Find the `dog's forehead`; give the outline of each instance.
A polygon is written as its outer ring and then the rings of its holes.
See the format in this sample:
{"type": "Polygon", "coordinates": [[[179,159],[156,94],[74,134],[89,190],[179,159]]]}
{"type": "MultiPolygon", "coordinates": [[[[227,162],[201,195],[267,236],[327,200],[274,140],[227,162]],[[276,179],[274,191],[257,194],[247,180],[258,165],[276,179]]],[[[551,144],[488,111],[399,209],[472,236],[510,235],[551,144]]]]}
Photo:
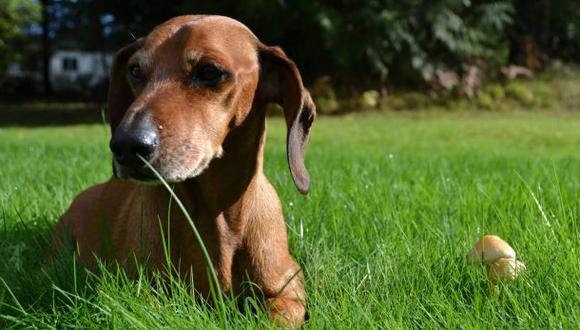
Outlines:
{"type": "Polygon", "coordinates": [[[247,27],[240,22],[228,17],[220,16],[179,16],[164,23],[155,28],[144,40],[144,49],[149,52],[152,53],[161,48],[171,48],[172,51],[193,51],[203,53],[218,53],[222,55],[231,56],[239,60],[243,59],[248,60],[247,56],[254,57],[258,39],[247,27]]]}

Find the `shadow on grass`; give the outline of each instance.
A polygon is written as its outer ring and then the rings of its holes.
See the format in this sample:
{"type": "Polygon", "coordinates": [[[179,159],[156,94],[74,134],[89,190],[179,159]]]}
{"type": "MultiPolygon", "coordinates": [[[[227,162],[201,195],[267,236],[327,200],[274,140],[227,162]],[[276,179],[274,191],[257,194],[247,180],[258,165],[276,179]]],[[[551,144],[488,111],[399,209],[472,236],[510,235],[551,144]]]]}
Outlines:
{"type": "MultiPolygon", "coordinates": [[[[190,320],[181,320],[187,324],[196,324],[209,317],[218,325],[222,316],[224,322],[247,322],[249,316],[251,322],[268,323],[260,298],[231,296],[224,302],[214,299],[210,303],[194,292],[193,284],[174,275],[170,276],[162,272],[147,273],[143,267],[133,279],[116,264],[99,264],[97,273],[92,273],[81,265],[72,249],[53,250],[54,224],[47,220],[38,220],[33,227],[22,221],[8,227],[0,228],[0,279],[0,329],[15,328],[53,328],[86,327],[81,324],[90,324],[90,327],[106,326],[125,313],[129,313],[128,322],[141,312],[158,307],[159,315],[179,319],[183,316],[174,310],[174,305],[195,314],[190,315],[190,320]],[[220,308],[224,308],[225,315],[221,316],[220,308]]],[[[150,322],[158,322],[159,317],[155,316],[150,322]]]]}
{"type": "Polygon", "coordinates": [[[54,234],[54,226],[48,220],[41,220],[39,224],[32,227],[21,222],[13,226],[0,230],[0,257],[3,261],[0,265],[0,328],[11,326],[26,326],[31,319],[26,320],[31,310],[43,310],[47,312],[56,308],[64,308],[67,304],[67,293],[73,293],[85,287],[87,282],[87,273],[79,267],[72,253],[61,253],[51,259],[51,247],[54,234]]]}

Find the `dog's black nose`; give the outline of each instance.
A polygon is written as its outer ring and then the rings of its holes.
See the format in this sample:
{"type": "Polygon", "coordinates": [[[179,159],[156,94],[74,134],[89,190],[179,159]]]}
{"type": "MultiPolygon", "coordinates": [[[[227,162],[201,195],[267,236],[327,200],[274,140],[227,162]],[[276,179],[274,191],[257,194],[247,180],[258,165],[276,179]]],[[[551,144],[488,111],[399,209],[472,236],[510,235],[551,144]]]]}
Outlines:
{"type": "Polygon", "coordinates": [[[110,148],[114,155],[116,161],[122,165],[131,166],[140,166],[144,165],[137,155],[141,156],[147,160],[151,159],[159,143],[159,138],[157,133],[154,129],[144,128],[136,128],[118,127],[115,131],[110,141],[110,148]]]}

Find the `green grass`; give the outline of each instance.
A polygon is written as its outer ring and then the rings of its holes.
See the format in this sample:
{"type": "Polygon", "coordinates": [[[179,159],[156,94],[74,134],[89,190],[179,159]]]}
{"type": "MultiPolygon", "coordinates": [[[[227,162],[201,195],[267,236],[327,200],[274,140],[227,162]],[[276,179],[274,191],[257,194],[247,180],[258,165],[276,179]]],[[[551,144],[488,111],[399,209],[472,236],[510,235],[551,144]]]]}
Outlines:
{"type": "MultiPolygon", "coordinates": [[[[290,248],[305,271],[310,318],[307,328],[408,328],[412,327],[473,328],[477,327],[578,328],[580,322],[580,114],[565,113],[539,114],[421,114],[373,115],[318,119],[313,130],[307,160],[312,179],[311,194],[304,199],[295,191],[285,161],[285,130],[279,118],[271,119],[265,169],[283,201],[290,238],[290,248]],[[484,233],[498,234],[510,243],[529,269],[520,280],[502,287],[500,298],[489,293],[483,268],[466,265],[465,256],[473,243],[484,233]]],[[[167,328],[220,328],[224,321],[231,328],[271,327],[262,313],[238,313],[233,302],[226,300],[225,314],[194,300],[187,286],[172,282],[168,287],[152,279],[126,280],[121,272],[110,272],[97,276],[85,273],[71,258],[62,258],[51,264],[46,262],[53,226],[75,194],[92,184],[106,180],[111,174],[106,128],[97,125],[45,128],[2,128],[0,132],[0,327],[167,328]]]]}

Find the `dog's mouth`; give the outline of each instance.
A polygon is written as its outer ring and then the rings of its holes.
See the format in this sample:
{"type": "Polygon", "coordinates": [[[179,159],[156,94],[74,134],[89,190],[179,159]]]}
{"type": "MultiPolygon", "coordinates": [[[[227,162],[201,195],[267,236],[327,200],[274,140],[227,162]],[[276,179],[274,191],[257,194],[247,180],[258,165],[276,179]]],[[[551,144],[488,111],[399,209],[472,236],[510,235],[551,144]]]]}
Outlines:
{"type": "Polygon", "coordinates": [[[156,174],[149,168],[145,165],[140,167],[126,166],[120,164],[114,160],[113,163],[113,170],[114,176],[120,179],[137,181],[143,183],[159,183],[160,181],[156,174]]]}
{"type": "Polygon", "coordinates": [[[162,180],[171,183],[175,183],[182,182],[200,175],[208,168],[212,158],[210,157],[203,157],[197,161],[193,168],[187,169],[183,169],[175,168],[170,171],[166,171],[164,167],[159,168],[159,167],[152,164],[157,172],[156,174],[148,165],[136,166],[129,166],[121,164],[115,160],[113,160],[113,170],[114,176],[120,179],[136,181],[136,182],[150,184],[160,184],[162,180]]]}
{"type": "Polygon", "coordinates": [[[150,169],[146,168],[142,168],[142,169],[133,170],[128,174],[128,178],[132,180],[144,183],[159,183],[161,182],[157,176],[150,169]]]}

